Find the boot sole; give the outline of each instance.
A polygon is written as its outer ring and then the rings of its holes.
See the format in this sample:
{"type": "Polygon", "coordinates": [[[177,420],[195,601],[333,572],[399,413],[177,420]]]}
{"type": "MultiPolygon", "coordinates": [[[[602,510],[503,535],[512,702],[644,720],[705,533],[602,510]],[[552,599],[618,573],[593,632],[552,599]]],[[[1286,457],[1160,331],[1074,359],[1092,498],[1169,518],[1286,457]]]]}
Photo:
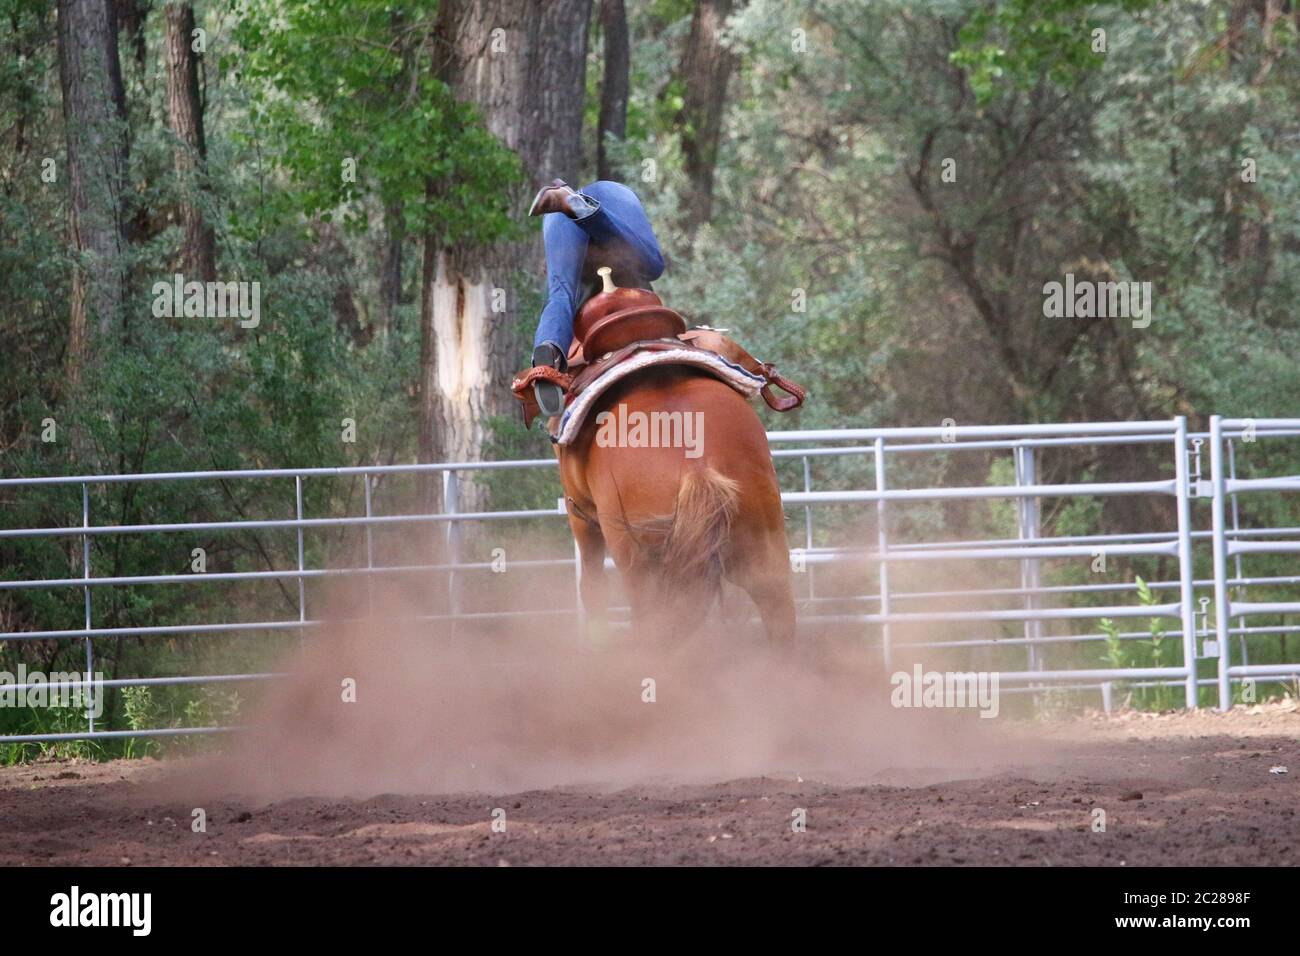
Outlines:
{"type": "Polygon", "coordinates": [[[558,385],[552,382],[535,382],[534,387],[535,396],[540,410],[546,417],[554,417],[563,413],[564,407],[564,399],[563,392],[558,385]]]}

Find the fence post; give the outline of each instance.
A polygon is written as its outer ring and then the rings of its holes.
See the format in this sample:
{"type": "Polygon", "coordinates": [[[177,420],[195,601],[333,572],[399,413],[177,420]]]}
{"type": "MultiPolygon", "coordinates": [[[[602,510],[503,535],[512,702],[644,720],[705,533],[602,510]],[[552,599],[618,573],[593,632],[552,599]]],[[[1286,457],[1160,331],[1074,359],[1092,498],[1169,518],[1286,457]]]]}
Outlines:
{"type": "Polygon", "coordinates": [[[297,520],[297,566],[298,572],[297,583],[299,602],[299,618],[300,626],[298,630],[300,643],[305,637],[305,579],[303,575],[305,568],[304,530],[301,524],[304,516],[302,475],[295,475],[296,516],[297,520]]]}
{"type": "Polygon", "coordinates": [[[1218,684],[1219,710],[1225,711],[1231,708],[1231,692],[1228,672],[1229,660],[1228,624],[1229,609],[1226,583],[1227,573],[1227,552],[1224,508],[1225,482],[1223,462],[1221,417],[1211,416],[1210,426],[1212,501],[1212,529],[1216,635],[1218,650],[1218,684]]]}
{"type": "MultiPolygon", "coordinates": [[[[1239,635],[1239,644],[1243,665],[1249,665],[1246,628],[1248,619],[1240,615],[1237,620],[1238,628],[1242,631],[1239,635]]],[[[1235,442],[1229,435],[1227,439],[1228,465],[1228,480],[1235,480],[1237,476],[1235,449],[1235,442]]],[[[1232,529],[1234,534],[1240,530],[1240,519],[1239,496],[1234,492],[1231,496],[1232,520],[1232,529]]],[[[1239,581],[1244,580],[1243,556],[1239,553],[1233,556],[1233,562],[1235,578],[1239,581]]],[[[1235,590],[1238,596],[1245,600],[1244,585],[1238,584],[1235,590]]]]}
{"type": "MultiPolygon", "coordinates": [[[[459,587],[459,579],[455,568],[460,562],[460,536],[458,524],[454,519],[446,523],[445,543],[446,561],[452,566],[448,571],[447,585],[448,593],[448,610],[452,618],[450,633],[455,634],[456,618],[460,614],[459,587]]],[[[458,514],[458,477],[451,469],[443,471],[443,493],[444,513],[450,515],[458,514]]]]}
{"type": "MultiPolygon", "coordinates": [[[[814,564],[809,562],[808,558],[814,546],[814,538],[812,509],[811,505],[805,505],[805,551],[804,560],[802,564],[803,572],[808,578],[807,594],[810,601],[815,598],[814,564]]],[[[805,454],[802,459],[804,486],[804,492],[811,492],[811,474],[809,457],[805,454]]]]}
{"type": "MultiPolygon", "coordinates": [[[[93,685],[94,663],[93,638],[88,632],[85,639],[86,672],[84,679],[84,686],[88,732],[94,734],[94,689],[93,685]]],[[[87,632],[92,631],[92,599],[90,586],[86,583],[83,587],[84,597],[84,627],[87,632]]],[[[90,548],[90,536],[84,532],[81,537],[83,546],[83,579],[88,581],[91,575],[90,548]]],[[[88,484],[82,481],[83,529],[89,528],[89,505],[88,484]]]]}
{"type": "Polygon", "coordinates": [[[373,569],[373,528],[369,521],[372,517],[372,492],[371,485],[372,475],[368,472],[363,474],[363,479],[365,515],[367,522],[365,526],[366,540],[367,570],[366,579],[367,589],[367,615],[373,614],[373,582],[374,578],[373,569]]]}
{"type": "MultiPolygon", "coordinates": [[[[1018,539],[1023,542],[1038,539],[1041,534],[1041,510],[1038,498],[1021,497],[1017,499],[1018,523],[1018,539]]],[[[1024,558],[1020,560],[1021,570],[1021,586],[1025,591],[1024,606],[1027,611],[1037,610],[1038,605],[1037,594],[1040,583],[1040,563],[1038,558],[1024,558]]],[[[1035,455],[1032,447],[1018,444],[1014,450],[1015,474],[1017,487],[1037,484],[1035,455]]],[[[1027,643],[1027,670],[1043,670],[1045,663],[1041,657],[1037,642],[1042,638],[1042,620],[1028,619],[1024,622],[1023,633],[1027,643]]]]}
{"type": "Polygon", "coordinates": [[[1175,420],[1176,426],[1174,446],[1175,456],[1176,497],[1181,618],[1182,622],[1184,665],[1187,672],[1185,686],[1185,707],[1195,710],[1198,706],[1196,639],[1194,611],[1194,558],[1191,534],[1190,501],[1187,436],[1187,418],[1179,415],[1175,420]]]}
{"type": "MultiPolygon", "coordinates": [[[[880,613],[884,619],[882,623],[882,651],[884,666],[887,671],[892,667],[891,625],[887,618],[890,613],[888,558],[888,546],[886,524],[886,501],[880,497],[877,501],[878,539],[877,543],[879,555],[878,567],[880,600],[880,613]]],[[[882,493],[886,490],[886,477],[883,438],[877,437],[874,443],[874,452],[876,491],[882,493]]]]}

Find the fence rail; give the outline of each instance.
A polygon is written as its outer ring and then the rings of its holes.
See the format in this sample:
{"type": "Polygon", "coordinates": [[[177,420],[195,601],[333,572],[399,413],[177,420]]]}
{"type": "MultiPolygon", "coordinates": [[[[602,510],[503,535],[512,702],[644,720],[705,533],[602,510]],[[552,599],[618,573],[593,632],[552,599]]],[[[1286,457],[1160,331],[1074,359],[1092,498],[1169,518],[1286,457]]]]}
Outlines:
{"type": "MultiPolygon", "coordinates": [[[[1185,707],[1198,707],[1198,686],[1214,686],[1220,710],[1232,707],[1232,684],[1300,676],[1300,662],[1249,664],[1247,637],[1300,632],[1300,625],[1250,625],[1251,617],[1300,615],[1300,600],[1245,600],[1244,591],[1300,584],[1300,575],[1246,576],[1242,565],[1246,556],[1300,554],[1300,526],[1243,527],[1239,500],[1300,492],[1300,476],[1237,477],[1237,448],[1244,443],[1300,437],[1300,419],[1226,419],[1215,416],[1207,433],[1189,433],[1185,418],[1140,422],[770,431],[773,458],[802,465],[802,487],[782,492],[789,514],[804,513],[803,542],[792,549],[792,559],[808,572],[800,619],[864,626],[864,639],[875,639],[887,667],[899,649],[1025,647],[1024,671],[999,670],[1000,678],[1022,690],[1098,690],[1109,708],[1115,684],[1182,686],[1185,707]],[[1046,634],[1043,626],[1055,622],[1169,617],[1179,626],[1164,632],[1181,647],[1181,663],[1158,667],[1049,668],[1049,651],[1063,645],[1146,637],[1143,631],[1046,634]],[[1176,592],[1173,600],[1149,604],[1051,605],[1052,596],[1135,594],[1134,583],[1043,585],[1042,562],[1096,557],[1174,558],[1177,577],[1149,583],[1152,592],[1176,592]],[[1149,495],[1174,500],[1175,527],[1115,534],[1042,536],[1042,501],[1149,495]],[[1017,537],[977,540],[891,541],[892,511],[917,502],[1006,501],[1016,508],[1017,537]],[[1136,481],[1044,483],[1038,479],[1041,450],[1123,444],[1168,444],[1172,475],[1136,481]],[[887,482],[889,456],[966,452],[1012,452],[1014,484],[902,488],[887,482]],[[905,591],[890,576],[908,565],[935,562],[1016,562],[1020,586],[905,591]],[[874,541],[847,547],[818,545],[815,511],[831,505],[870,508],[876,524],[874,541]],[[899,628],[922,623],[969,624],[1021,622],[1022,637],[897,641],[899,628]],[[872,487],[815,490],[811,466],[814,461],[858,456],[875,473],[872,487]],[[875,569],[875,592],[829,596],[817,591],[815,568],[854,562],[875,569]],[[918,601],[1012,598],[1018,606],[912,611],[918,601]],[[1194,510],[1207,506],[1209,528],[1194,528],[1194,510]],[[1214,660],[1208,680],[1198,673],[1197,660],[1214,660]],[[1211,575],[1195,575],[1198,545],[1202,560],[1211,575]],[[1231,639],[1237,638],[1241,660],[1233,664],[1231,639]],[[1205,445],[1208,449],[1208,477],[1203,476],[1205,445]]],[[[526,611],[468,611],[457,601],[457,579],[491,569],[491,562],[460,560],[461,528],[490,521],[558,521],[565,516],[557,482],[555,508],[467,511],[457,509],[462,474],[556,468],[551,458],[516,461],[0,478],[0,492],[11,496],[36,487],[69,486],[81,488],[81,521],[62,526],[0,529],[0,539],[81,539],[81,577],[29,578],[23,568],[9,569],[0,582],[0,596],[17,591],[81,589],[84,597],[83,627],[0,632],[0,640],[83,641],[87,676],[94,674],[94,638],[278,631],[307,633],[325,623],[307,615],[306,581],[353,575],[432,574],[447,577],[448,611],[418,619],[468,622],[545,614],[582,619],[575,591],[574,605],[526,611]],[[91,542],[113,536],[279,529],[296,533],[296,567],[246,571],[93,577],[91,542]],[[144,524],[92,524],[90,487],[104,484],[269,480],[293,481],[293,517],[144,524]],[[287,581],[297,590],[297,619],[95,627],[92,593],[100,589],[261,580],[287,581]],[[440,526],[450,559],[424,564],[375,565],[371,535],[375,529],[413,525],[440,526]],[[376,515],[371,494],[376,477],[441,474],[444,506],[438,513],[376,515]],[[366,533],[366,567],[308,568],[305,532],[329,528],[360,528],[366,533]],[[362,478],[365,514],[306,517],[303,504],[304,479],[362,478]]],[[[211,727],[97,731],[89,700],[85,732],[0,736],[0,744],[213,732],[211,727]]],[[[94,684],[91,694],[113,687],[203,684],[271,680],[282,675],[258,673],[121,678],[94,684]]],[[[517,567],[572,567],[578,573],[576,557],[568,555],[511,563],[517,567]]],[[[87,689],[83,681],[48,685],[52,689],[87,689]]]]}

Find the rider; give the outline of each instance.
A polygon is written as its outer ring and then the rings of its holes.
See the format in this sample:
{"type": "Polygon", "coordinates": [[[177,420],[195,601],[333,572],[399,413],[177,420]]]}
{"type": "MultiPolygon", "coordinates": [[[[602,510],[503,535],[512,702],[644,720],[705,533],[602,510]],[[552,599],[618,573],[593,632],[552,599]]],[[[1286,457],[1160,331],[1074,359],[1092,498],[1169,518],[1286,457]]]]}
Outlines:
{"type": "MultiPolygon", "coordinates": [[[[564,372],[576,314],[583,303],[602,286],[595,270],[609,265],[616,286],[650,289],[650,281],[658,278],[664,270],[663,256],[643,208],[634,191],[619,183],[599,180],[576,192],[559,178],[536,194],[528,215],[543,215],[543,235],[547,267],[548,297],[536,331],[532,365],[547,365],[564,372]]],[[[543,415],[554,416],[563,412],[563,392],[557,384],[540,379],[533,384],[536,398],[543,415]]]]}

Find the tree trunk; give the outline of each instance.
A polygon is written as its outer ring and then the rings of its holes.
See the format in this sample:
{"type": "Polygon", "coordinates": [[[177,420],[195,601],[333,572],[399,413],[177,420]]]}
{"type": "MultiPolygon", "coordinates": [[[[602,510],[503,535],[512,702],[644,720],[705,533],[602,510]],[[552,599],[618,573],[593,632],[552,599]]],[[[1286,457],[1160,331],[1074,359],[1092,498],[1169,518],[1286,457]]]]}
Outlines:
{"type": "Polygon", "coordinates": [[[126,34],[129,48],[140,74],[144,74],[147,68],[147,48],[145,32],[145,22],[151,6],[146,0],[113,0],[117,25],[120,32],[126,34]]]}
{"type": "Polygon", "coordinates": [[[697,0],[688,37],[680,66],[680,74],[685,85],[683,105],[677,117],[681,130],[682,153],[689,184],[683,203],[687,227],[692,229],[712,217],[713,183],[728,82],[737,65],[737,57],[719,42],[727,18],[734,6],[734,0],[697,0]]]}
{"type": "Polygon", "coordinates": [[[378,255],[380,268],[379,285],[378,325],[389,338],[390,346],[395,348],[400,330],[397,325],[402,291],[402,265],[404,232],[402,224],[403,206],[400,200],[385,207],[379,241],[378,255]]]}
{"type": "Polygon", "coordinates": [[[168,123],[177,141],[174,152],[174,165],[182,192],[179,208],[184,234],[182,257],[183,270],[188,277],[211,281],[216,279],[214,230],[205,220],[199,201],[205,187],[206,169],[206,147],[198,72],[199,53],[193,49],[194,13],[191,3],[168,3],[164,10],[166,26],[165,31],[168,123]]]}
{"type": "Polygon", "coordinates": [[[67,150],[67,176],[69,187],[69,242],[78,259],[72,272],[68,358],[68,383],[77,383],[88,356],[88,331],[93,320],[103,335],[122,326],[126,283],[126,201],[128,145],[125,101],[118,55],[116,21],[110,0],[59,0],[57,37],[67,150]]]}
{"type": "MultiPolygon", "coordinates": [[[[520,156],[527,180],[511,199],[521,217],[536,183],[557,176],[575,180],[579,165],[588,23],[592,0],[549,0],[545,3],[518,3],[511,0],[445,0],[439,13],[440,61],[434,65],[458,98],[476,103],[488,130],[520,156]]],[[[440,246],[436,236],[425,235],[421,313],[420,453],[423,461],[480,460],[490,438],[489,417],[518,415],[508,382],[529,354],[516,328],[522,324],[515,287],[521,267],[536,271],[541,267],[540,230],[531,229],[527,240],[484,247],[440,246]]],[[[480,500],[474,489],[464,489],[461,500],[468,507],[480,500]]]]}
{"type": "Polygon", "coordinates": [[[617,179],[618,175],[608,151],[608,140],[612,138],[621,142],[625,138],[629,89],[629,34],[624,0],[601,0],[600,17],[604,41],[604,67],[598,128],[597,159],[597,175],[600,180],[617,179]]]}
{"type": "Polygon", "coordinates": [[[328,276],[334,284],[332,307],[335,322],[340,331],[347,335],[356,349],[368,347],[374,335],[374,325],[362,325],[352,283],[352,276],[356,266],[355,258],[344,241],[339,229],[334,223],[318,220],[314,225],[316,235],[308,260],[310,267],[328,276]]]}

